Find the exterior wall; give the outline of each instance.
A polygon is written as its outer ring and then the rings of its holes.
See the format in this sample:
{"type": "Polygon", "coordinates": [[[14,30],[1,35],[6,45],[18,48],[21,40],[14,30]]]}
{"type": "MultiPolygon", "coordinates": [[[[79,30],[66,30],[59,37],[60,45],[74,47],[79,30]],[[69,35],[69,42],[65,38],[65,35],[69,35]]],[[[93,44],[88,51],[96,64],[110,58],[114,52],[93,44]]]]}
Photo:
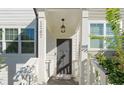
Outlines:
{"type": "MultiPolygon", "coordinates": [[[[34,28],[35,32],[36,30],[36,25],[35,14],[33,10],[34,9],[29,9],[19,8],[15,9],[17,8],[11,9],[12,8],[6,9],[8,8],[4,9],[1,8],[0,11],[0,28],[13,28],[15,27],[20,29],[21,28],[34,28]]],[[[36,53],[32,54],[21,54],[20,52],[17,54],[1,54],[5,59],[5,61],[7,65],[7,66],[4,70],[3,68],[4,72],[3,74],[1,71],[0,76],[1,74],[0,79],[3,78],[1,79],[5,78],[8,82],[9,83],[5,83],[11,85],[13,84],[13,77],[18,69],[32,57],[33,57],[37,54],[36,53]]],[[[4,48],[4,43],[3,46],[4,48]]],[[[36,45],[35,46],[36,48],[36,45]]]]}

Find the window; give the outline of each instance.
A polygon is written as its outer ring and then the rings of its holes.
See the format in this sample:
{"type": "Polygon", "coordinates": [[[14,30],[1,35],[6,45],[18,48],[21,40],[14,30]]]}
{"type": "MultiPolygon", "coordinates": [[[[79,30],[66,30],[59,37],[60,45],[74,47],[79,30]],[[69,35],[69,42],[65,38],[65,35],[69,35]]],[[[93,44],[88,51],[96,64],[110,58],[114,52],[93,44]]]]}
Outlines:
{"type": "Polygon", "coordinates": [[[34,53],[34,29],[30,28],[24,28],[26,29],[21,29],[21,52],[24,53],[34,53]]]}
{"type": "Polygon", "coordinates": [[[35,37],[34,28],[10,28],[6,27],[8,28],[0,28],[0,53],[12,54],[25,53],[30,54],[31,52],[31,54],[35,52],[34,49],[35,51],[35,37]]]}
{"type": "Polygon", "coordinates": [[[16,28],[5,28],[5,33],[6,47],[6,53],[18,53],[18,29],[16,28]]]}
{"type": "Polygon", "coordinates": [[[90,36],[90,49],[112,49],[112,46],[114,45],[112,45],[114,41],[113,35],[114,35],[111,28],[110,24],[106,23],[105,21],[101,22],[94,22],[96,21],[90,23],[90,34],[91,36],[95,36],[97,38],[91,38],[90,36]],[[104,39],[106,36],[106,40],[104,39]],[[101,38],[103,39],[100,39],[101,38]]]}

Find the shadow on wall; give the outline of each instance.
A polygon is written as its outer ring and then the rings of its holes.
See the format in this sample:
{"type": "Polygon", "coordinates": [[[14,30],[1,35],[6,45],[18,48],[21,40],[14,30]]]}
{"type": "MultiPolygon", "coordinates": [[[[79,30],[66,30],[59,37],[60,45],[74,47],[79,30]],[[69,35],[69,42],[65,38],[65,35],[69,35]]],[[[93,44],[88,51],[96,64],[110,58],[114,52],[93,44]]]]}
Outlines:
{"type": "MultiPolygon", "coordinates": [[[[17,37],[16,36],[12,42],[6,42],[6,47],[7,47],[3,52],[3,54],[0,54],[2,55],[0,56],[5,58],[5,62],[8,67],[8,85],[13,85],[13,78],[19,68],[23,66],[31,57],[35,57],[36,55],[35,50],[36,52],[35,47],[36,42],[35,41],[33,42],[24,42],[24,40],[36,40],[34,37],[36,37],[35,34],[36,36],[35,30],[36,32],[36,20],[34,19],[26,28],[31,28],[29,32],[25,30],[25,28],[21,29],[23,30],[21,34],[17,37]],[[21,54],[17,53],[19,52],[18,46],[19,48],[18,43],[18,37],[21,37],[21,45],[23,46],[22,49],[21,54]],[[33,31],[34,28],[34,33],[33,31]],[[27,35],[28,34],[30,35],[27,35]]],[[[9,39],[14,38],[12,37],[5,37],[9,39]]]]}
{"type": "MultiPolygon", "coordinates": [[[[73,38],[72,38],[75,34],[78,28],[78,26],[75,30],[74,28],[75,31],[67,36],[64,35],[69,33],[63,33],[65,34],[61,33],[60,32],[60,37],[57,37],[55,34],[55,32],[53,32],[47,29],[46,38],[46,49],[47,57],[47,61],[51,61],[49,63],[47,62],[46,64],[47,66],[46,65],[47,69],[46,67],[48,76],[49,77],[53,76],[57,74],[57,61],[59,62],[59,60],[57,60],[57,57],[57,56],[61,56],[62,55],[57,55],[57,43],[57,39],[70,39],[68,38],[72,39],[72,44],[74,42],[73,38]]],[[[76,50],[74,49],[72,49],[72,52],[76,50]]],[[[72,61],[74,61],[73,59],[72,61]]],[[[61,44],[60,45],[61,47],[61,44]]],[[[59,67],[59,64],[58,65],[59,67]]]]}

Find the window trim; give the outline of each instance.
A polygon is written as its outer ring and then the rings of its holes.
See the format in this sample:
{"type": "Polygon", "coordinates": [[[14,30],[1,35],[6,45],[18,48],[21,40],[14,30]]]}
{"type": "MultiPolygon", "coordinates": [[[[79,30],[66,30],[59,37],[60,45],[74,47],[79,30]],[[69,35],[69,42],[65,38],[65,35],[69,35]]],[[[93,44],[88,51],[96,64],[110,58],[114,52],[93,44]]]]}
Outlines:
{"type": "MultiPolygon", "coordinates": [[[[104,28],[103,26],[103,32],[104,30],[103,35],[97,35],[100,36],[105,36],[103,37],[107,36],[112,37],[114,35],[106,35],[106,24],[109,23],[105,20],[89,20],[88,23],[88,50],[91,51],[98,51],[102,50],[109,51],[114,51],[114,49],[108,49],[105,44],[106,42],[104,39],[103,44],[103,48],[91,48],[90,45],[90,28],[91,30],[90,25],[91,24],[103,24],[104,28]]],[[[120,27],[122,30],[122,19],[120,22],[120,27]]]]}
{"type": "Polygon", "coordinates": [[[0,53],[0,54],[7,55],[16,55],[18,54],[21,55],[19,54],[24,55],[35,55],[36,53],[36,41],[35,43],[36,39],[36,28],[35,27],[31,27],[19,26],[4,26],[0,27],[1,30],[2,28],[2,40],[0,40],[1,43],[2,41],[2,53],[0,53]],[[27,28],[31,29],[29,28],[34,29],[34,40],[29,40],[31,41],[27,40],[29,41],[25,40],[22,40],[21,42],[21,35],[20,37],[21,31],[22,28],[26,28],[29,29],[27,28]],[[6,29],[7,28],[14,28],[18,29],[18,40],[13,40],[15,41],[11,40],[6,40],[5,36],[6,36],[5,28],[6,29]],[[34,52],[32,53],[22,53],[21,50],[21,43],[22,41],[27,42],[33,42],[34,44],[34,52]],[[6,42],[18,42],[18,53],[6,53],[6,42]]]}

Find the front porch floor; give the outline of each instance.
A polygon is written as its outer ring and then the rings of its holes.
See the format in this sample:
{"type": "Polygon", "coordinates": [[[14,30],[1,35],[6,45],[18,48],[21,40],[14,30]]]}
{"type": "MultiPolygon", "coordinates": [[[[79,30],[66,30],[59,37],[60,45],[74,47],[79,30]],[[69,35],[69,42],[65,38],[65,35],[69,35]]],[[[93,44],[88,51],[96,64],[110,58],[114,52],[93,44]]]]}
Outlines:
{"type": "Polygon", "coordinates": [[[74,79],[73,78],[69,79],[56,79],[53,77],[52,77],[48,80],[47,85],[78,85],[78,82],[74,81],[74,79]]]}

